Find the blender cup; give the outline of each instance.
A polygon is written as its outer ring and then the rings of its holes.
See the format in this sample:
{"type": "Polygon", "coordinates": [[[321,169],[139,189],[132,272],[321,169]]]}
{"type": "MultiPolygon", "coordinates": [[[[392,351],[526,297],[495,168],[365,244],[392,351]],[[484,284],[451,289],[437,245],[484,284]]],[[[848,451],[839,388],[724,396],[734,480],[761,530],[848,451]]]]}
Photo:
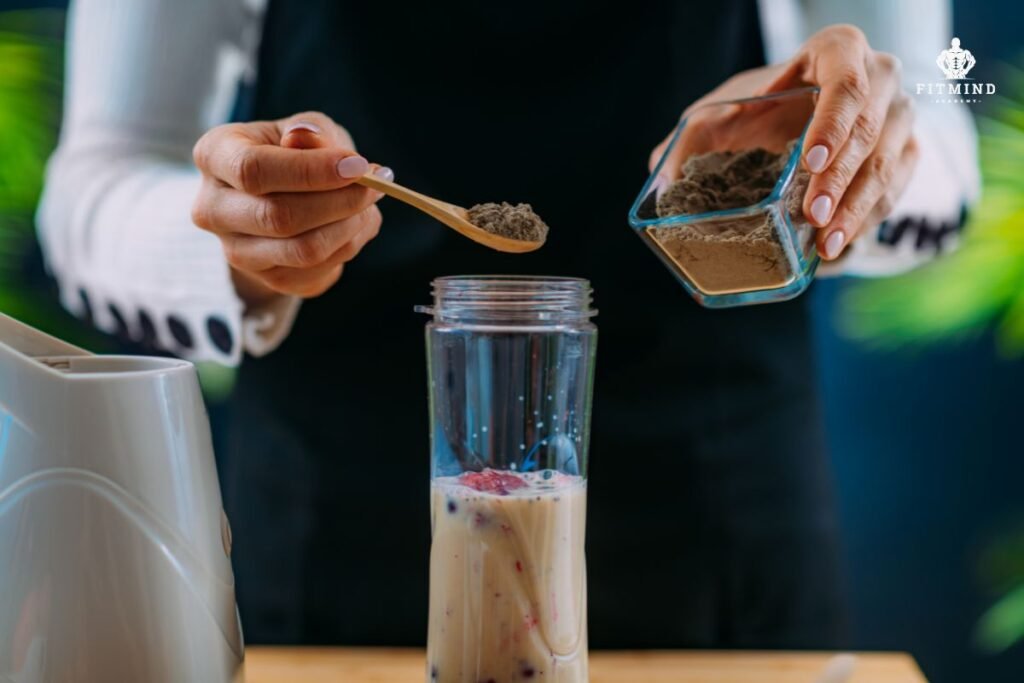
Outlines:
{"type": "Polygon", "coordinates": [[[681,120],[665,152],[629,212],[630,225],[672,271],[692,297],[703,306],[715,308],[786,300],[797,296],[809,286],[820,259],[814,245],[814,228],[804,219],[801,208],[807,185],[807,173],[800,165],[803,137],[812,116],[818,88],[808,87],[756,97],[708,103],[691,108],[681,120]]]}
{"type": "Polygon", "coordinates": [[[532,679],[561,683],[587,682],[586,582],[584,548],[587,454],[596,339],[589,281],[579,279],[485,276],[440,278],[433,282],[434,305],[417,309],[434,316],[427,326],[431,430],[431,513],[432,535],[427,670],[428,683],[470,683],[532,679]]]}

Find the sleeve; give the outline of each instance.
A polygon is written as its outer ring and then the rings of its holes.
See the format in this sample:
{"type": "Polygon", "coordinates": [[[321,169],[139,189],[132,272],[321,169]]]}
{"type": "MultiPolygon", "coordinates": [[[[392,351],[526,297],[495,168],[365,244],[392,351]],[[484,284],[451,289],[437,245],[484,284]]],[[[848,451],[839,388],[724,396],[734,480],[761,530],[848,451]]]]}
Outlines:
{"type": "Polygon", "coordinates": [[[950,0],[864,0],[856,3],[845,0],[758,0],[768,61],[773,62],[788,60],[811,34],[830,24],[845,23],[856,25],[864,32],[873,48],[896,55],[902,62],[905,88],[914,101],[916,113],[914,133],[920,147],[920,158],[910,182],[888,218],[852,243],[843,259],[823,265],[818,273],[875,276],[901,273],[931,260],[938,254],[955,247],[969,207],[978,197],[980,190],[976,132],[967,105],[947,102],[917,92],[916,84],[942,81],[942,74],[935,64],[936,56],[950,44],[952,10],[950,0]]]}
{"type": "Polygon", "coordinates": [[[59,283],[63,306],[102,329],[191,358],[237,365],[244,350],[257,355],[271,351],[286,337],[299,306],[297,299],[282,297],[260,310],[247,310],[235,292],[218,238],[193,226],[189,213],[201,179],[191,160],[191,147],[207,128],[227,120],[240,80],[251,76],[261,17],[259,8],[244,0],[151,0],[127,3],[116,0],[76,0],[69,14],[64,119],[59,144],[47,167],[47,181],[37,217],[40,237],[48,267],[59,283]]]}

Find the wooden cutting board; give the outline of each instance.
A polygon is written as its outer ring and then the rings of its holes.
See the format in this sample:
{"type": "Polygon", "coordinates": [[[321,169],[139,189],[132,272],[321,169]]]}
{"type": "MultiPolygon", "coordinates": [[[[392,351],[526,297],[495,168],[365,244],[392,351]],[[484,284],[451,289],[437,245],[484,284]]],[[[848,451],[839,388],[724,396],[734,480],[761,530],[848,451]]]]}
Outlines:
{"type": "MultiPolygon", "coordinates": [[[[819,675],[832,655],[828,653],[780,653],[692,651],[680,652],[595,652],[590,655],[590,683],[817,683],[819,675]]],[[[417,650],[328,648],[250,647],[246,653],[246,683],[425,683],[425,663],[423,651],[417,650]]],[[[927,683],[913,659],[904,653],[857,653],[853,674],[847,683],[927,683]]]]}

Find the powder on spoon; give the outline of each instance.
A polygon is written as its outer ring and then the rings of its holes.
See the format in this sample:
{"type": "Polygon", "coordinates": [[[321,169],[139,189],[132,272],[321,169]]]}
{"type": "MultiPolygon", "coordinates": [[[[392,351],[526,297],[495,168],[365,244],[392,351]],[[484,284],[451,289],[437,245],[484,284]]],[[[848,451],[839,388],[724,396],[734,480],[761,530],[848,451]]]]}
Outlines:
{"type": "Polygon", "coordinates": [[[486,231],[499,236],[522,241],[543,242],[548,234],[548,226],[532,209],[531,205],[522,203],[515,205],[504,202],[479,204],[468,209],[468,221],[486,231]]]}
{"type": "MultiPolygon", "coordinates": [[[[648,234],[700,289],[711,294],[774,288],[788,284],[795,275],[780,241],[771,215],[766,212],[755,215],[710,220],[679,226],[648,229],[648,234]]],[[[787,162],[794,142],[780,154],[759,148],[736,151],[722,151],[690,156],[681,169],[681,177],[670,185],[657,200],[657,215],[663,217],[694,214],[753,205],[770,194],[787,162]]],[[[789,212],[803,239],[811,233],[802,216],[801,206],[809,175],[801,167],[788,189],[786,199],[789,212]]]]}

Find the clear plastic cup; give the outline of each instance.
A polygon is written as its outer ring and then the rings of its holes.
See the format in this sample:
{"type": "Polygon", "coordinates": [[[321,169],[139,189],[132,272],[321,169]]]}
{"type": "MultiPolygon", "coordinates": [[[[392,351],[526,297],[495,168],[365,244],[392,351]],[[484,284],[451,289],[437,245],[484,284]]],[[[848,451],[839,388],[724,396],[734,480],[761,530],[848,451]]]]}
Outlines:
{"type": "Polygon", "coordinates": [[[807,172],[800,167],[803,138],[813,113],[818,88],[808,87],[757,97],[707,103],[690,109],[679,123],[666,150],[630,210],[629,223],[698,302],[707,307],[725,307],[786,300],[801,294],[811,282],[820,259],[814,245],[814,229],[803,217],[801,206],[806,189],[807,172]]]}
{"type": "Polygon", "coordinates": [[[430,381],[432,524],[427,679],[430,683],[471,683],[531,679],[562,683],[587,682],[586,577],[584,551],[587,457],[596,338],[589,282],[580,279],[487,276],[441,278],[434,281],[434,305],[417,309],[434,316],[426,331],[430,381]]]}

